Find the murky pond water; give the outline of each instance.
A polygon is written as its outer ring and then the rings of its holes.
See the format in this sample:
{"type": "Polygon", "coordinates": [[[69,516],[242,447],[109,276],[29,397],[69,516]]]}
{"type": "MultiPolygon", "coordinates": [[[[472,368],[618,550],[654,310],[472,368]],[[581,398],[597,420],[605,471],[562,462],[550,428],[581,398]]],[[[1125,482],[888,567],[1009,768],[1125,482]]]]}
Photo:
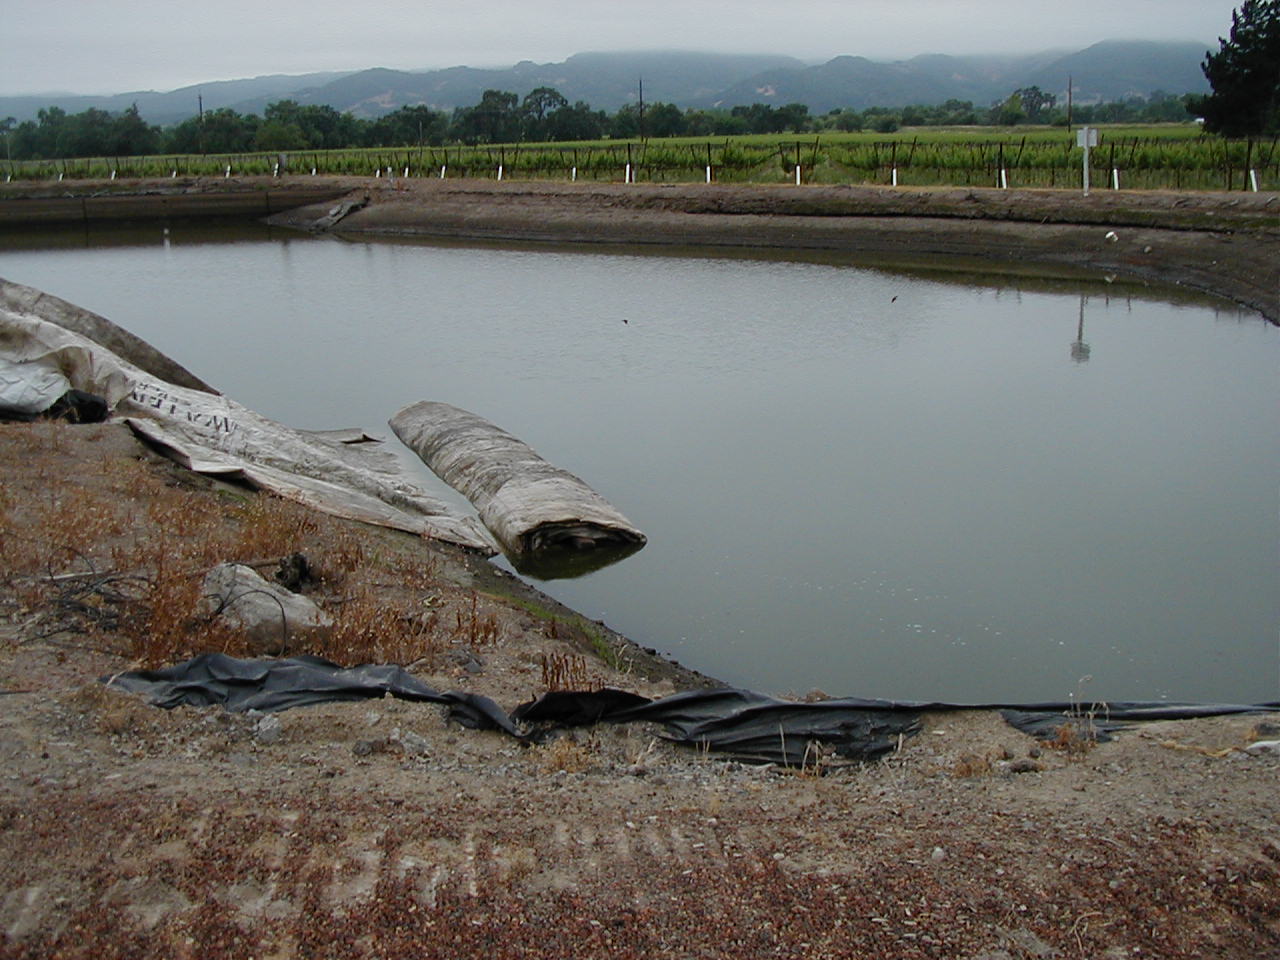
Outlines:
{"type": "Polygon", "coordinates": [[[485,415],[585,479],[645,529],[651,543],[627,561],[579,580],[548,582],[543,589],[638,640],[725,680],[771,691],[962,700],[1061,699],[1081,688],[1085,698],[1276,699],[1280,685],[1277,488],[1280,333],[1256,315],[1216,302],[1103,282],[998,281],[854,267],[837,263],[374,242],[252,232],[229,234],[177,225],[125,234],[25,235],[0,248],[0,276],[51,291],[130,328],[241,402],[291,426],[377,428],[399,407],[420,399],[441,399],[485,415]]]}

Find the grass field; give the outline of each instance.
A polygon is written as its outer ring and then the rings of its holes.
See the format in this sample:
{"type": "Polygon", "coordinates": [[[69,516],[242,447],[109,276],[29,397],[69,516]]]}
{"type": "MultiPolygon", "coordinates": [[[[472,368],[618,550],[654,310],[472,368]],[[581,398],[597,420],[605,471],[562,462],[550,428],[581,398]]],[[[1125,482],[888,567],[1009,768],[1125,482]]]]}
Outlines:
{"type": "MultiPolygon", "coordinates": [[[[1080,187],[1083,158],[1073,131],[1049,127],[908,127],[891,134],[867,132],[498,145],[384,148],[221,155],[156,156],[13,162],[2,167],[10,180],[84,179],[117,177],[238,176],[297,174],[530,179],[673,182],[798,182],[813,183],[1043,187],[1080,187]]],[[[1276,140],[1254,142],[1206,136],[1193,124],[1099,126],[1099,146],[1091,151],[1091,181],[1099,188],[1115,184],[1127,189],[1251,189],[1280,189],[1280,156],[1276,140]]]]}

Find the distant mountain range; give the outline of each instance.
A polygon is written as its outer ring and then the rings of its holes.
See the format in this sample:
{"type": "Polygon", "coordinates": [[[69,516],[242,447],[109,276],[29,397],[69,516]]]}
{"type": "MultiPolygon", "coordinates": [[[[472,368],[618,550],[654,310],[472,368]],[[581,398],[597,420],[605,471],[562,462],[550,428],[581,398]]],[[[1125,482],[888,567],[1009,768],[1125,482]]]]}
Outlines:
{"type": "Polygon", "coordinates": [[[451,68],[427,71],[402,71],[378,68],[345,73],[319,73],[212,82],[168,92],[134,92],[108,96],[61,95],[0,97],[0,118],[34,119],[38,109],[54,105],[74,114],[93,107],[117,113],[136,103],[142,116],[152,123],[170,125],[196,114],[201,97],[204,110],[228,107],[242,113],[260,113],[269,102],[290,98],[304,104],[326,104],[364,118],[373,118],[405,106],[422,104],[445,111],[477,103],[485,89],[501,89],[523,96],[537,87],[554,87],[571,102],[581,100],[610,113],[638,99],[641,79],[646,102],[670,102],[684,108],[730,107],[760,102],[780,105],[799,101],[818,114],[840,107],[859,108],[941,103],[949,99],[969,100],[982,107],[1003,99],[1015,89],[1034,85],[1065,100],[1069,76],[1079,103],[1148,95],[1155,91],[1177,94],[1208,91],[1200,66],[1208,46],[1192,42],[1112,41],[1101,42],[1076,52],[1053,51],[1014,56],[923,55],[904,61],[886,62],[845,55],[815,66],[789,57],[666,52],[577,54],[560,63],[538,64],[526,60],[508,69],[451,68]]]}

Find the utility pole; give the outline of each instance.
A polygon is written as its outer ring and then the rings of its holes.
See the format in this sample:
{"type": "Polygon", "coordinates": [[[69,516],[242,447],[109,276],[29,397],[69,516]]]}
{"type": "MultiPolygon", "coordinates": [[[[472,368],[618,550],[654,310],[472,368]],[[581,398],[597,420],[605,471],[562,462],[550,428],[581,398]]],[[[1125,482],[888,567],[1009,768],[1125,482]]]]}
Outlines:
{"type": "Polygon", "coordinates": [[[203,131],[204,133],[203,120],[203,108],[202,91],[198,91],[198,145],[200,153],[204,154],[203,131]]]}
{"type": "Polygon", "coordinates": [[[643,91],[643,79],[641,75],[639,79],[639,133],[641,141],[645,139],[645,111],[643,91]]]}
{"type": "Polygon", "coordinates": [[[1070,130],[1073,125],[1073,78],[1069,74],[1068,81],[1067,116],[1067,126],[1070,130]]]}

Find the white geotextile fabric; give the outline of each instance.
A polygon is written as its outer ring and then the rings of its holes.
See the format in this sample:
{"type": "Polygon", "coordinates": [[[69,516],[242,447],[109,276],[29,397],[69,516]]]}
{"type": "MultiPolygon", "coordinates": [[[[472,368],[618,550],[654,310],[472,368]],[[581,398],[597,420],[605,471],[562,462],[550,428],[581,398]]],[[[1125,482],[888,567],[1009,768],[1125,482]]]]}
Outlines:
{"type": "Polygon", "coordinates": [[[632,522],[578,477],[543,460],[532,448],[480,416],[442,402],[422,401],[400,410],[389,422],[394,431],[442,480],[466,496],[476,508],[484,524],[511,555],[536,554],[561,536],[596,542],[645,544],[645,536],[632,522]]]}
{"type": "Polygon", "coordinates": [[[23,379],[16,371],[28,370],[35,388],[46,381],[51,370],[57,371],[73,388],[102,397],[114,415],[125,419],[135,431],[166,449],[180,463],[202,473],[235,475],[263,488],[331,514],[418,533],[495,554],[495,544],[475,518],[460,514],[450,505],[427,494],[399,473],[393,454],[365,452],[376,443],[346,442],[347,437],[297,431],[268,419],[225,397],[168,383],[139,369],[103,346],[75,332],[0,302],[0,354],[9,377],[23,379]]]}

